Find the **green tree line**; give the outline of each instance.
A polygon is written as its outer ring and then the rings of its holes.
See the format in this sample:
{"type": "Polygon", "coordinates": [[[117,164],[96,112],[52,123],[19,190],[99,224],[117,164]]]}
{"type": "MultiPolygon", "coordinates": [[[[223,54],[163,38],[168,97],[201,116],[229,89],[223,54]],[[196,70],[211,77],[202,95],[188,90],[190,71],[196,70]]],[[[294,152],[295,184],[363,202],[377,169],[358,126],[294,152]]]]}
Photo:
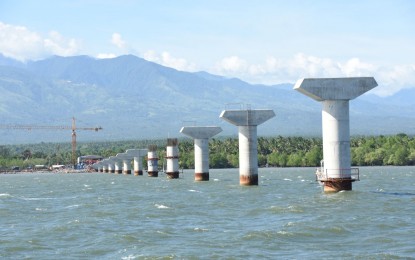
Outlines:
{"type": "MultiPolygon", "coordinates": [[[[411,165],[415,165],[415,137],[411,137],[405,134],[399,134],[388,136],[357,136],[350,138],[352,166],[411,165]]],[[[279,167],[310,167],[319,166],[323,157],[322,146],[322,139],[314,137],[278,137],[259,137],[257,142],[258,148],[258,163],[260,167],[266,166],[279,167]]],[[[18,166],[23,168],[39,164],[47,165],[58,164],[71,164],[71,143],[40,143],[38,144],[16,145],[6,145],[0,146],[0,168],[7,168],[18,166]]],[[[136,141],[120,141],[84,143],[79,143],[77,149],[77,156],[94,154],[106,157],[113,156],[128,149],[145,148],[151,144],[157,144],[160,161],[158,165],[162,165],[165,159],[166,140],[140,140],[136,141]]],[[[212,138],[209,143],[210,168],[238,168],[238,138],[212,138]]],[[[179,142],[179,164],[181,168],[188,169],[194,168],[194,147],[193,140],[183,137],[179,142]]]]}

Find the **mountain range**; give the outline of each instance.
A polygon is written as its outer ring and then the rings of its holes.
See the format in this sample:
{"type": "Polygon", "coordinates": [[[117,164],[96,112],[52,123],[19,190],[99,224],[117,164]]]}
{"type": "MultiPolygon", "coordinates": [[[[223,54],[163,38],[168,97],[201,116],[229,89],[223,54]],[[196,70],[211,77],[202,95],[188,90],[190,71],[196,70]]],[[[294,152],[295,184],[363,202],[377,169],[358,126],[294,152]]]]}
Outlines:
{"type": "MultiPolygon", "coordinates": [[[[184,137],[178,132],[182,126],[197,125],[215,125],[223,128],[222,136],[237,136],[237,128],[218,118],[223,109],[249,108],[254,109],[273,109],[277,116],[258,127],[258,135],[263,136],[321,136],[321,104],[293,90],[293,84],[265,85],[248,83],[236,78],[227,78],[203,72],[185,72],[162,66],[131,55],[120,56],[112,59],[96,59],[88,56],[56,57],[23,63],[0,56],[0,111],[1,117],[0,144],[43,142],[70,142],[71,130],[31,130],[11,129],[10,125],[44,126],[71,126],[72,117],[76,117],[78,141],[89,141],[155,139],[173,137],[184,137]],[[101,126],[103,130],[97,132],[84,130],[80,128],[101,126]]],[[[415,89],[407,89],[387,97],[381,97],[368,93],[350,102],[350,122],[352,135],[386,135],[400,133],[415,134],[415,89]]]]}

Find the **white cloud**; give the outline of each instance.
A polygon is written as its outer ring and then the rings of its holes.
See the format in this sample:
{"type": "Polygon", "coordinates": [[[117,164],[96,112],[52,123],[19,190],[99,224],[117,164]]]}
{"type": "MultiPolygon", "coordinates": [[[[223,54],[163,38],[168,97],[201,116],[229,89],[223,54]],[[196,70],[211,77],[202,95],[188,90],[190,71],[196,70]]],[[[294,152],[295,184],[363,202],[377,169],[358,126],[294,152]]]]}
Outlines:
{"type": "Polygon", "coordinates": [[[144,59],[160,64],[164,66],[174,68],[178,70],[185,71],[195,71],[197,67],[193,64],[188,62],[186,59],[173,57],[170,53],[165,51],[160,54],[152,50],[148,50],[150,51],[145,52],[143,56],[144,59]]]}
{"type": "MultiPolygon", "coordinates": [[[[272,56],[265,58],[262,62],[252,63],[238,56],[229,56],[219,60],[208,71],[212,73],[229,77],[237,77],[252,83],[272,84],[283,83],[294,83],[297,79],[305,77],[340,77],[363,76],[374,76],[379,85],[371,92],[381,96],[391,95],[404,88],[415,88],[415,64],[381,65],[369,63],[356,57],[341,61],[299,53],[288,59],[282,59],[272,56]]],[[[80,44],[78,40],[65,38],[59,32],[53,31],[44,36],[25,27],[12,25],[0,22],[0,53],[7,57],[22,61],[42,59],[52,55],[69,56],[80,54],[80,44]]],[[[183,71],[195,71],[197,66],[185,59],[176,57],[166,51],[160,53],[150,50],[141,55],[147,60],[183,71]]],[[[112,33],[110,42],[123,54],[130,53],[138,53],[125,41],[119,33],[112,33]]],[[[96,55],[99,59],[115,57],[120,54],[116,51],[112,53],[100,53],[96,55]]]]}
{"type": "Polygon", "coordinates": [[[41,59],[51,55],[69,56],[79,53],[80,49],[80,45],[78,41],[74,39],[67,39],[65,38],[57,32],[51,31],[47,37],[42,37],[39,33],[30,31],[30,30],[23,26],[18,26],[7,24],[0,22],[0,53],[7,57],[22,61],[41,59]]]}
{"type": "Polygon", "coordinates": [[[346,76],[366,76],[374,73],[376,70],[375,66],[371,64],[362,62],[357,58],[353,58],[348,60],[345,64],[341,65],[340,66],[341,70],[345,75],[346,76]]]}
{"type": "Polygon", "coordinates": [[[404,88],[415,88],[415,64],[408,65],[380,66],[362,61],[358,58],[351,58],[344,62],[336,61],[329,58],[322,58],[299,53],[288,59],[279,59],[275,57],[268,57],[263,63],[255,64],[250,64],[245,60],[237,56],[232,56],[224,58],[217,63],[212,70],[213,73],[229,77],[237,77],[252,83],[272,84],[285,83],[293,83],[300,78],[315,77],[347,77],[374,76],[379,85],[372,93],[382,96],[391,95],[404,88]]]}
{"type": "Polygon", "coordinates": [[[237,56],[230,56],[232,57],[227,57],[222,59],[216,66],[217,69],[226,73],[242,72],[247,70],[248,68],[248,63],[244,60],[240,58],[237,56]]]}
{"type": "Polygon", "coordinates": [[[75,54],[78,53],[79,49],[78,42],[74,39],[65,39],[62,35],[55,31],[51,31],[49,34],[49,38],[44,39],[44,44],[45,48],[53,54],[59,55],[62,56],[70,56],[75,54]]]}
{"type": "Polygon", "coordinates": [[[99,59],[108,59],[117,57],[115,54],[111,53],[99,53],[96,57],[99,59]]]}
{"type": "Polygon", "coordinates": [[[375,78],[380,86],[373,90],[375,93],[381,96],[387,96],[397,92],[402,89],[415,88],[415,64],[411,64],[407,65],[398,65],[391,67],[381,67],[376,71],[375,78]]]}
{"type": "Polygon", "coordinates": [[[113,33],[111,39],[111,43],[119,48],[123,50],[125,50],[127,46],[125,41],[124,41],[119,33],[113,33]]]}

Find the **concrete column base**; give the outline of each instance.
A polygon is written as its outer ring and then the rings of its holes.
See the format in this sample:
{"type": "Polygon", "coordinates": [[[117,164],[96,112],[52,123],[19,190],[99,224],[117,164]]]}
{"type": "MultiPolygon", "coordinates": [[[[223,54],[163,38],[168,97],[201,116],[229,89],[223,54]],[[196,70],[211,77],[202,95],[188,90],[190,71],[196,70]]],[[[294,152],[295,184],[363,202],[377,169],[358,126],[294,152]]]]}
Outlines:
{"type": "Polygon", "coordinates": [[[167,177],[170,179],[175,179],[179,178],[179,172],[166,172],[167,177]]]}
{"type": "Polygon", "coordinates": [[[124,174],[131,174],[131,170],[126,170],[125,172],[124,170],[124,174]]]}
{"type": "Polygon", "coordinates": [[[209,172],[205,172],[207,173],[195,173],[195,181],[209,181],[209,172]]]}
{"type": "Polygon", "coordinates": [[[337,179],[333,178],[333,179],[322,181],[324,184],[324,192],[335,192],[344,191],[342,190],[348,191],[352,190],[352,182],[354,182],[354,180],[350,179],[337,179]]]}
{"type": "Polygon", "coordinates": [[[137,171],[134,171],[134,175],[136,176],[143,175],[143,171],[141,170],[137,171]]]}
{"type": "Polygon", "coordinates": [[[249,186],[254,185],[258,185],[258,174],[253,174],[255,175],[247,175],[249,176],[244,175],[240,175],[240,185],[244,185],[249,186]]]}
{"type": "Polygon", "coordinates": [[[158,171],[154,171],[153,173],[153,171],[149,171],[148,173],[148,177],[158,177],[158,171]]]}

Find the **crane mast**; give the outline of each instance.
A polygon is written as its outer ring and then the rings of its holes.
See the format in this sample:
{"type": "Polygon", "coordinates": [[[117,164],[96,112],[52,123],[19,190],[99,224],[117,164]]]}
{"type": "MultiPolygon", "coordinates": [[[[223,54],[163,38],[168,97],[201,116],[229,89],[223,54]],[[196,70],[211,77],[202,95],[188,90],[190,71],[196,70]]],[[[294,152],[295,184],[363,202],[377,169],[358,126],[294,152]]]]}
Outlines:
{"type": "Polygon", "coordinates": [[[72,143],[71,141],[72,147],[72,155],[71,160],[73,165],[77,164],[76,163],[76,130],[92,130],[97,132],[98,131],[104,129],[101,127],[83,127],[77,128],[76,125],[76,121],[75,117],[72,117],[72,125],[70,126],[53,126],[31,125],[0,125],[0,129],[14,129],[35,130],[69,130],[69,128],[72,132],[72,143]]]}
{"type": "Polygon", "coordinates": [[[75,165],[76,163],[76,124],[74,116],[72,119],[72,164],[75,165]]]}

